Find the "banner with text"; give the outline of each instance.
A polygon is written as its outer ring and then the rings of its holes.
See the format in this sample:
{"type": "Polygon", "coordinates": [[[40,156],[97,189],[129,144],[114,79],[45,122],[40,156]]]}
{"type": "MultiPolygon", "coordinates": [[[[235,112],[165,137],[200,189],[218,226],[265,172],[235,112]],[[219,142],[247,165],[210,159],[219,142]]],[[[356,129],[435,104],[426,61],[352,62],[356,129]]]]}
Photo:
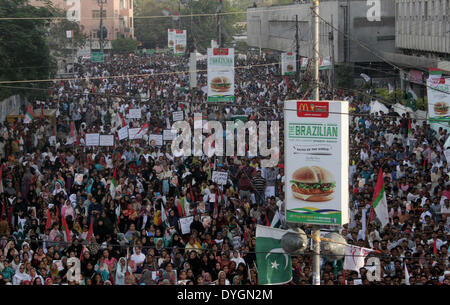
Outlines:
{"type": "Polygon", "coordinates": [[[227,102],[234,101],[234,48],[208,48],[208,64],[207,68],[208,90],[208,102],[227,102]]]}
{"type": "Polygon", "coordinates": [[[282,53],[281,56],[281,64],[282,74],[283,76],[288,75],[295,75],[295,74],[297,70],[296,53],[294,52],[290,52],[286,53],[282,53]]]}
{"type": "Polygon", "coordinates": [[[284,115],[285,119],[285,164],[286,178],[285,182],[286,196],[286,222],[325,225],[342,225],[348,223],[348,200],[349,132],[348,101],[294,101],[285,101],[284,115]],[[294,108],[298,111],[290,111],[294,108]]]}

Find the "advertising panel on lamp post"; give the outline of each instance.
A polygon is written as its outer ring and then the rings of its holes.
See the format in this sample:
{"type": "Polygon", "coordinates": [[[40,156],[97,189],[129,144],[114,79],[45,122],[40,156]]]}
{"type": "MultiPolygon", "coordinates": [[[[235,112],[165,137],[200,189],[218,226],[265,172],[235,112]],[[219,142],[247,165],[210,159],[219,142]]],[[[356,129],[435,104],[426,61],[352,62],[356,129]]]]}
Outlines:
{"type": "Polygon", "coordinates": [[[322,225],[342,225],[348,223],[348,202],[349,198],[348,191],[349,183],[348,179],[349,157],[349,132],[348,101],[302,101],[292,100],[285,102],[284,116],[285,120],[285,182],[286,222],[322,225]]]}

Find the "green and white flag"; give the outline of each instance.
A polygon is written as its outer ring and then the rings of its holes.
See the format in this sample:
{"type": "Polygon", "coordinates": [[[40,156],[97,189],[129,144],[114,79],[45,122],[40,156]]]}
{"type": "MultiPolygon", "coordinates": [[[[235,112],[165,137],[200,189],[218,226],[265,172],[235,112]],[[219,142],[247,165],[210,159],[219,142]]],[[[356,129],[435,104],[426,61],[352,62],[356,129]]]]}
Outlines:
{"type": "Polygon", "coordinates": [[[259,285],[278,285],[290,282],[292,278],[292,264],[290,256],[282,249],[281,242],[282,236],[287,233],[287,231],[260,225],[257,225],[256,232],[256,247],[255,245],[259,285]]]}
{"type": "Polygon", "coordinates": [[[274,216],[271,223],[271,227],[276,228],[280,228],[282,224],[280,212],[278,211],[277,211],[274,216]]]}
{"type": "Polygon", "coordinates": [[[386,197],[385,193],[383,177],[383,172],[381,168],[380,169],[378,176],[374,194],[374,200],[372,206],[373,210],[380,221],[382,225],[383,229],[387,223],[388,225],[389,221],[389,216],[386,197]]]}

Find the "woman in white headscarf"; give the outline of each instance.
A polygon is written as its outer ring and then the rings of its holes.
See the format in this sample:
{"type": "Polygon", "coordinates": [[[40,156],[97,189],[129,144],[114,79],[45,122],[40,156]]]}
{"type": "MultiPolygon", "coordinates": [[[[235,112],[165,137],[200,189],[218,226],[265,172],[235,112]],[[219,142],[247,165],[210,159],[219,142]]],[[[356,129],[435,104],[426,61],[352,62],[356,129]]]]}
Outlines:
{"type": "Polygon", "coordinates": [[[13,277],[13,285],[20,285],[22,281],[31,281],[31,279],[30,275],[25,272],[25,265],[21,263],[18,267],[14,276],[13,277]]]}
{"type": "Polygon", "coordinates": [[[125,257],[121,257],[119,260],[119,262],[116,267],[115,281],[115,285],[125,285],[125,282],[126,270],[128,267],[128,271],[131,275],[132,271],[132,270],[130,266],[127,266],[125,257]]]}

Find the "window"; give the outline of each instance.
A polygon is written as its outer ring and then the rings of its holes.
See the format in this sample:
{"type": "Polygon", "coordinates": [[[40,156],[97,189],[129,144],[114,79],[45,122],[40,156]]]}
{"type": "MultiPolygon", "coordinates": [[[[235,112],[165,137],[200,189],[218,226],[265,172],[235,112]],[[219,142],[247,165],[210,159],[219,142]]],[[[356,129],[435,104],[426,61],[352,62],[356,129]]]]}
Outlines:
{"type": "Polygon", "coordinates": [[[130,26],[131,29],[133,26],[133,19],[131,16],[129,20],[130,26]]]}
{"type": "MultiPolygon", "coordinates": [[[[93,10],[92,13],[92,18],[99,19],[100,17],[100,10],[93,10]]],[[[106,10],[102,10],[102,17],[105,18],[106,16],[106,10]]]]}
{"type": "Polygon", "coordinates": [[[127,0],[120,0],[120,8],[122,9],[126,9],[127,7],[127,0]]]}
{"type": "Polygon", "coordinates": [[[92,38],[96,39],[99,38],[99,31],[97,30],[92,30],[91,33],[92,38]]]}
{"type": "MultiPolygon", "coordinates": [[[[133,4],[132,0],[129,0],[129,9],[133,9],[133,4]]],[[[125,0],[125,1],[126,1],[127,0],[125,0]]]]}

